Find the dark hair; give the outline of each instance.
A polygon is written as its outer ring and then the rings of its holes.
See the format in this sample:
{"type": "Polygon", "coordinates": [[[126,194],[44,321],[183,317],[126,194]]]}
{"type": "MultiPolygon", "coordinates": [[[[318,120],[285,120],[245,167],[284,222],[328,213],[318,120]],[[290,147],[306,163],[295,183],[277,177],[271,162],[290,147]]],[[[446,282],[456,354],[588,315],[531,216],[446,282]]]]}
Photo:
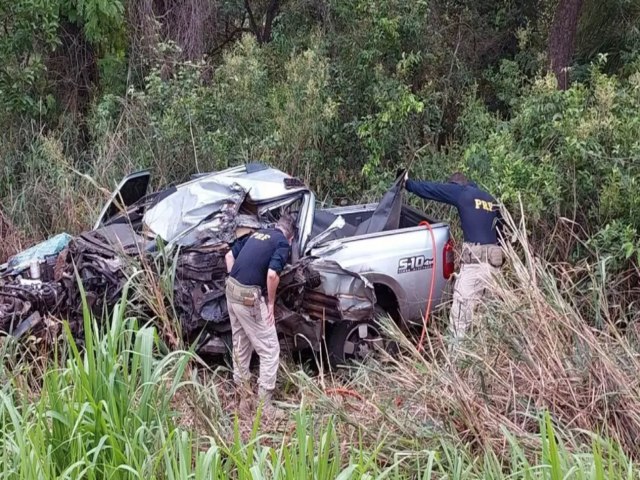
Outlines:
{"type": "Polygon", "coordinates": [[[468,179],[463,173],[459,172],[455,172],[449,177],[448,182],[457,184],[463,186],[469,185],[470,181],[468,179]]]}
{"type": "Polygon", "coordinates": [[[275,227],[281,230],[287,239],[293,238],[295,233],[295,223],[294,219],[291,215],[285,214],[279,218],[275,227]]]}

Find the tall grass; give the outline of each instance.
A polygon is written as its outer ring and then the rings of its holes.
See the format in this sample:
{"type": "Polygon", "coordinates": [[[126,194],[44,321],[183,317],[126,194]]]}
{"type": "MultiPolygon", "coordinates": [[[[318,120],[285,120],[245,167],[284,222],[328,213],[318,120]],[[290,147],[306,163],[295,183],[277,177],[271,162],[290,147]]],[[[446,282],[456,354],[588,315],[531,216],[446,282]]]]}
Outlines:
{"type": "MultiPolygon", "coordinates": [[[[382,472],[370,454],[366,463],[355,463],[355,446],[342,450],[332,421],[316,425],[311,414],[303,409],[296,413],[292,432],[279,438],[261,436],[257,417],[248,438],[242,435],[236,418],[235,431],[229,432],[229,422],[208,417],[204,430],[183,428],[175,404],[181,396],[207,389],[197,378],[187,381],[185,372],[192,355],[184,351],[176,351],[164,356],[157,354],[163,347],[154,327],[149,325],[139,326],[137,320],[127,316],[126,288],[124,296],[108,320],[98,324],[84,305],[85,338],[81,348],[67,329],[54,358],[41,378],[30,378],[30,383],[40,385],[35,388],[26,387],[22,377],[29,374],[28,370],[5,371],[7,379],[0,393],[0,478],[40,479],[44,478],[133,479],[161,478],[176,479],[276,478],[287,479],[314,478],[369,478],[382,472]]],[[[208,401],[216,401],[214,396],[207,396],[208,401]]],[[[196,417],[203,412],[191,411],[196,417]]],[[[13,354],[8,347],[7,358],[13,354]]]]}
{"type": "Polygon", "coordinates": [[[425,360],[420,352],[411,352],[411,343],[404,336],[406,356],[381,363],[373,361],[338,380],[362,393],[359,401],[340,398],[319,386],[323,383],[298,373],[291,376],[301,396],[300,406],[289,412],[289,419],[274,427],[259,418],[240,418],[224,403],[225,393],[216,391],[228,384],[208,374],[188,373],[187,365],[196,359],[186,350],[161,355],[166,350],[153,325],[139,325],[137,319],[128,317],[127,290],[109,318],[98,322],[84,309],[85,339],[80,347],[67,330],[53,357],[42,374],[13,362],[17,354],[10,341],[3,344],[5,382],[0,391],[0,478],[23,479],[74,478],[101,479],[365,479],[378,478],[401,479],[482,479],[493,478],[528,479],[600,479],[639,478],[638,469],[620,444],[599,434],[576,430],[562,423],[553,401],[523,410],[518,415],[529,415],[526,432],[505,414],[489,389],[496,378],[488,377],[484,391],[466,371],[472,368],[442,358],[437,362],[425,360]],[[496,431],[483,424],[490,412],[502,438],[501,448],[496,448],[496,431]]]}
{"type": "Polygon", "coordinates": [[[128,281],[122,299],[108,318],[96,319],[84,305],[84,340],[79,345],[66,327],[51,359],[25,363],[20,347],[6,338],[0,347],[4,367],[0,373],[0,478],[174,479],[235,478],[308,478],[587,479],[639,479],[640,395],[637,373],[640,369],[639,337],[633,328],[621,333],[610,316],[602,275],[591,278],[593,304],[588,309],[574,301],[572,274],[537,258],[527,240],[525,225],[510,223],[517,241],[507,248],[508,264],[476,318],[473,334],[452,355],[434,321],[425,351],[418,351],[413,341],[387,322],[387,333],[397,340],[403,355],[378,357],[347,372],[310,378],[300,371],[287,372],[289,384],[287,420],[274,424],[257,418],[238,418],[229,402],[229,383],[187,351],[177,349],[170,335],[173,313],[165,304],[166,291],[172,282],[175,266],[167,254],[161,257],[166,273],[151,282],[145,268],[128,281]],[[139,298],[127,299],[131,288],[136,296],[153,296],[156,323],[141,324],[132,314],[139,298]],[[587,311],[600,312],[598,320],[584,316],[587,311]]]}
{"type": "MultiPolygon", "coordinates": [[[[614,319],[605,318],[604,327],[598,329],[595,319],[584,315],[585,311],[606,311],[606,305],[593,305],[588,309],[574,301],[572,274],[537,258],[527,240],[525,225],[516,225],[510,220],[516,241],[507,248],[508,264],[491,288],[492,294],[476,315],[473,332],[457,350],[451,351],[434,321],[425,351],[418,351],[414,340],[405,336],[390,322],[386,322],[387,334],[395,338],[403,351],[403,356],[382,356],[356,368],[347,375],[338,375],[324,385],[299,373],[292,374],[300,388],[302,397],[312,399],[317,411],[340,412],[343,424],[359,425],[360,439],[372,446],[384,440],[385,446],[380,455],[390,462],[398,455],[426,448],[419,464],[428,460],[428,450],[449,451],[449,472],[481,464],[481,471],[510,472],[520,478],[636,478],[639,474],[631,459],[640,457],[640,393],[637,373],[640,367],[637,332],[633,329],[623,332],[614,327],[614,319]],[[472,454],[466,461],[450,452],[452,448],[472,454]],[[346,390],[355,395],[335,394],[346,390]]],[[[595,275],[591,282],[595,298],[606,299],[606,286],[595,275]]]]}

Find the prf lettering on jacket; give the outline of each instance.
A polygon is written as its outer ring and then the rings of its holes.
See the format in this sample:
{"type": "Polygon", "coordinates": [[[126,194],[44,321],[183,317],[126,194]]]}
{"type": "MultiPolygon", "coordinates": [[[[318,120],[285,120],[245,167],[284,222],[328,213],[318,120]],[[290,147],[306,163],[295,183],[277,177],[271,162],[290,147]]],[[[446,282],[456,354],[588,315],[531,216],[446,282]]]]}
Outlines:
{"type": "Polygon", "coordinates": [[[251,236],[254,238],[258,240],[265,241],[270,239],[270,235],[265,233],[256,232],[251,236]]]}
{"type": "Polygon", "coordinates": [[[482,209],[488,211],[493,211],[493,204],[490,202],[485,201],[480,199],[475,199],[475,209],[482,209]]]}

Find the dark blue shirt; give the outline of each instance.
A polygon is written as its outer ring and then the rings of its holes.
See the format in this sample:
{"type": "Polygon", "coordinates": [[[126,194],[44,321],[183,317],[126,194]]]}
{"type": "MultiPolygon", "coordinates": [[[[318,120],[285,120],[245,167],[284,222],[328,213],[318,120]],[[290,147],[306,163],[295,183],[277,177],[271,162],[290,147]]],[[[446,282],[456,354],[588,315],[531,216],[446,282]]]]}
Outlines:
{"type": "Polygon", "coordinates": [[[456,207],[460,216],[462,229],[465,242],[484,244],[497,244],[497,234],[496,227],[499,220],[499,209],[495,198],[472,183],[464,186],[454,183],[442,183],[408,180],[405,185],[407,190],[425,199],[446,203],[456,207]]]}
{"type": "Polygon", "coordinates": [[[266,289],[266,277],[269,269],[279,273],[283,270],[289,256],[290,246],[284,234],[279,229],[263,229],[241,238],[234,243],[231,249],[234,257],[234,263],[229,276],[246,286],[259,286],[264,292],[266,289]]]}

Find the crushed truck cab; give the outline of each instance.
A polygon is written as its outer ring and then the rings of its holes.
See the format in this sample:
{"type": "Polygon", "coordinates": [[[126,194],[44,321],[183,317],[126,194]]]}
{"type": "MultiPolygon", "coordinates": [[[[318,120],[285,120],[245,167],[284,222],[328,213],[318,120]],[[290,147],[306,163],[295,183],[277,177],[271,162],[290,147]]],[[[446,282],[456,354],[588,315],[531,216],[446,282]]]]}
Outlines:
{"type": "MultiPolygon", "coordinates": [[[[385,311],[398,321],[420,323],[430,291],[434,305],[440,303],[453,266],[448,225],[433,221],[415,209],[402,203],[401,186],[396,182],[379,203],[318,210],[313,192],[281,171],[259,164],[248,164],[218,172],[197,175],[189,182],[148,194],[149,172],[143,171],[125,177],[102,210],[92,230],[58,243],[44,242],[16,256],[0,268],[0,329],[9,335],[46,334],[55,339],[57,324],[52,318],[67,318],[74,335],[82,335],[81,294],[75,274],[76,268],[90,307],[97,315],[116,303],[128,278],[143,267],[159,278],[170,272],[172,305],[186,342],[195,342],[199,353],[224,353],[229,349],[231,332],[224,294],[226,275],[224,256],[236,239],[276,222],[283,213],[293,214],[298,225],[288,266],[283,270],[277,295],[276,324],[284,349],[292,350],[310,347],[318,350],[326,342],[334,361],[365,357],[380,338],[374,316],[385,311]],[[425,221],[431,225],[430,231],[420,224],[425,221]]],[[[152,316],[154,309],[146,306],[152,316]]]]}

